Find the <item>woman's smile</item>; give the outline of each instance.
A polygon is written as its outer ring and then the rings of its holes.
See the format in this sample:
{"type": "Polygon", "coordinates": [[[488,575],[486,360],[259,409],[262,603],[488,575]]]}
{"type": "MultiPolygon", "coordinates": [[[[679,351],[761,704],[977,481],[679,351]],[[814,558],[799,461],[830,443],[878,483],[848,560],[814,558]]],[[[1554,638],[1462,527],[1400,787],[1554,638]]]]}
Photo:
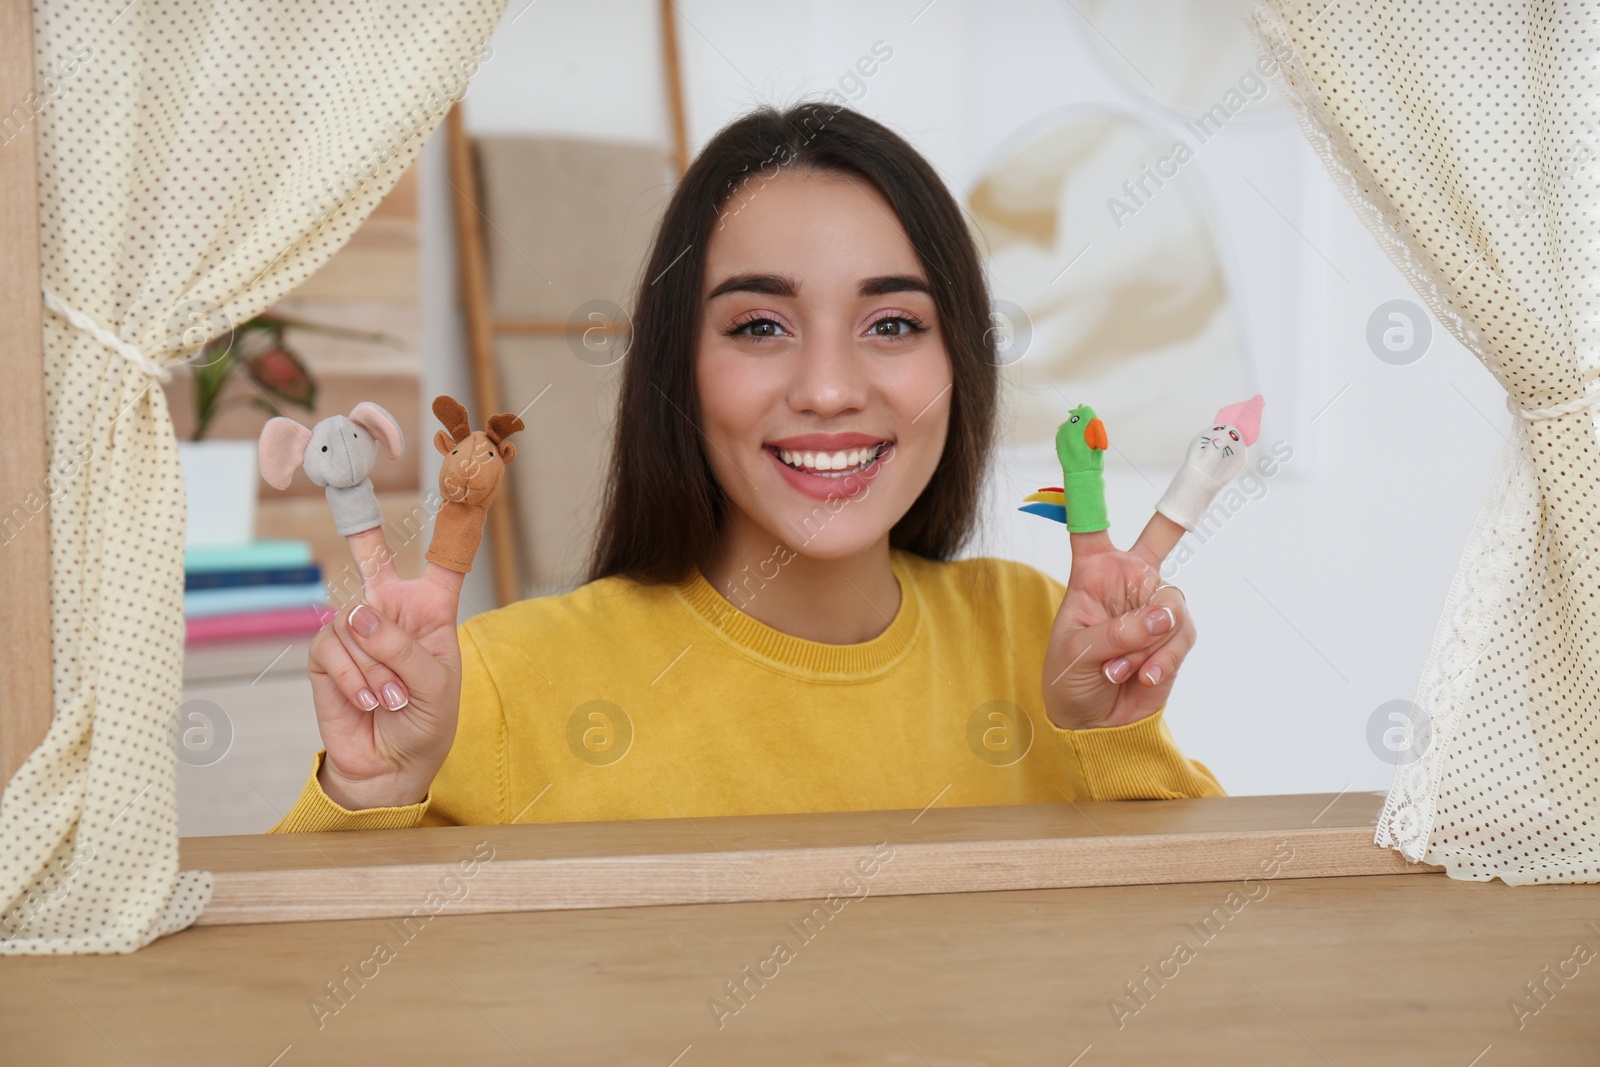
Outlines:
{"type": "Polygon", "coordinates": [[[781,449],[773,445],[763,446],[763,450],[771,459],[789,485],[805,495],[820,499],[863,496],[893,454],[893,442],[884,441],[874,445],[837,450],[833,452],[781,449]]]}

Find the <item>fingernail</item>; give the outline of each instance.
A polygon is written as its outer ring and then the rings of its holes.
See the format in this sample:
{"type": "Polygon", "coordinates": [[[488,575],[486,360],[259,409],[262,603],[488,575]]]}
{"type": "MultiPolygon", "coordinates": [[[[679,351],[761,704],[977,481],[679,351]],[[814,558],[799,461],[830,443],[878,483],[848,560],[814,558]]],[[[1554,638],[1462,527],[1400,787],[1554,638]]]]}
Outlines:
{"type": "Polygon", "coordinates": [[[369,637],[373,635],[378,627],[378,621],[376,612],[365,604],[358,604],[352,611],[348,620],[351,627],[360,635],[369,637]]]}
{"type": "Polygon", "coordinates": [[[1162,672],[1160,667],[1156,665],[1152,665],[1146,670],[1145,675],[1151,685],[1157,684],[1162,676],[1162,672]]]}
{"type": "Polygon", "coordinates": [[[1127,676],[1131,668],[1129,661],[1125,658],[1120,657],[1107,663],[1104,668],[1104,674],[1110,682],[1117,684],[1123,681],[1127,676]]]}
{"type": "Polygon", "coordinates": [[[363,688],[357,695],[357,702],[362,709],[368,711],[374,710],[379,705],[379,701],[376,695],[372,693],[370,689],[363,688]]]}
{"type": "Polygon", "coordinates": [[[396,711],[408,704],[408,697],[398,684],[391,682],[383,685],[384,704],[390,711],[396,711]]]}
{"type": "Polygon", "coordinates": [[[1172,628],[1175,623],[1175,617],[1170,607],[1161,607],[1146,615],[1146,623],[1148,631],[1153,635],[1163,633],[1172,628]]]}

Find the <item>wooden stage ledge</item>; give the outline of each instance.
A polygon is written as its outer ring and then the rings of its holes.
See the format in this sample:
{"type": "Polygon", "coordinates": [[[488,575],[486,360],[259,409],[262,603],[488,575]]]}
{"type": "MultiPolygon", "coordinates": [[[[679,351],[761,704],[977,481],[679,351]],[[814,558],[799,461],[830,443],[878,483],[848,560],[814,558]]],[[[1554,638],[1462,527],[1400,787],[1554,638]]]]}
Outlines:
{"type": "Polygon", "coordinates": [[[1346,793],[835,813],[190,838],[181,841],[180,867],[214,872],[215,892],[198,925],[328,920],[425,914],[458,914],[813,899],[852,892],[843,880],[869,871],[874,896],[1102,886],[1440,872],[1372,844],[1382,794],[1346,793]],[[873,864],[888,848],[893,861],[873,864]]]}

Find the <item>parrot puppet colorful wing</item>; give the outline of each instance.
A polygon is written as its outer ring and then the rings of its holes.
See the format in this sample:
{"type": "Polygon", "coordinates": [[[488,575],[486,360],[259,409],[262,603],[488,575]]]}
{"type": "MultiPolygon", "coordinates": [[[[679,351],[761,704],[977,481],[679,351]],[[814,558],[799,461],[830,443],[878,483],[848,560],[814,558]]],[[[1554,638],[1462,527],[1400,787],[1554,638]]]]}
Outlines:
{"type": "Polygon", "coordinates": [[[1067,519],[1064,488],[1060,487],[1044,487],[1024,498],[1026,502],[1019,510],[1045,517],[1066,525],[1067,519]]]}
{"type": "Polygon", "coordinates": [[[1246,448],[1258,438],[1264,398],[1258,394],[1248,400],[1225,406],[1218,411],[1209,428],[1201,432],[1191,444],[1184,463],[1156,506],[1156,510],[1189,531],[1193,531],[1218,492],[1244,468],[1247,459],[1246,448]]]}
{"type": "Polygon", "coordinates": [[[1099,532],[1109,527],[1103,473],[1104,455],[1109,443],[1105,426],[1089,405],[1078,405],[1057,429],[1056,448],[1063,474],[1063,485],[1058,487],[1045,487],[1029,495],[1019,510],[1043,516],[1066,525],[1071,533],[1099,532]]]}

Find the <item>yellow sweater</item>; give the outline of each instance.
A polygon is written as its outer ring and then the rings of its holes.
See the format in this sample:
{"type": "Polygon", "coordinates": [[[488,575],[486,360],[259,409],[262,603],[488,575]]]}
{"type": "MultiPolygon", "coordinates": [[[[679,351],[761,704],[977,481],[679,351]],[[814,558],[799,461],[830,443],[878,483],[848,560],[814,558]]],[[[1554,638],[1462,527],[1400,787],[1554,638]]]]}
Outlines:
{"type": "Polygon", "coordinates": [[[902,591],[900,610],[885,631],[867,642],[837,646],[783,634],[739,610],[697,572],[680,585],[642,585],[620,576],[593,582],[565,594],[526,600],[471,618],[460,626],[463,670],[459,731],[428,796],[416,805],[348,811],[326,797],[316,778],[324,752],[318,752],[302,795],[273,832],[883,809],[1226,795],[1208,768],[1182,755],[1159,713],[1127,726],[1073,731],[1057,729],[1044,714],[1040,681],[1047,638],[1065,592],[1062,584],[1029,564],[989,557],[938,563],[895,549],[891,562],[902,591]]]}

